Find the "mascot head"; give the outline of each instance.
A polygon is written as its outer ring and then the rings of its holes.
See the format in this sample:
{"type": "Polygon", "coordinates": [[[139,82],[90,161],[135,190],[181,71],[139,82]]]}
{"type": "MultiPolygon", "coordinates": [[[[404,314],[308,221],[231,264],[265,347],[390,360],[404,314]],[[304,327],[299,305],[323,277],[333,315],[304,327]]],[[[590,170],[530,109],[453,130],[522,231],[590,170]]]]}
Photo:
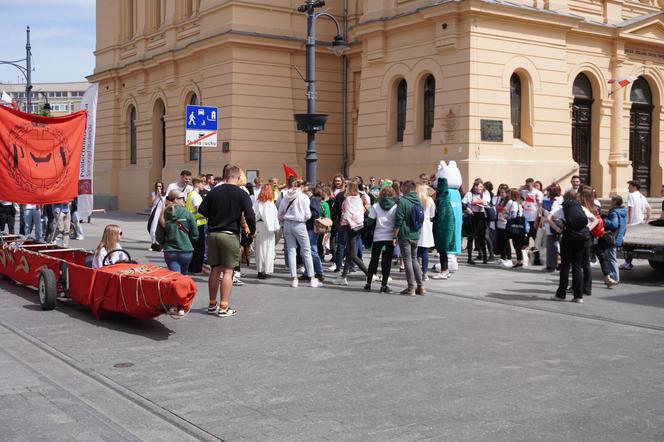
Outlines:
{"type": "Polygon", "coordinates": [[[455,161],[450,161],[448,166],[443,159],[441,160],[438,166],[438,169],[436,175],[436,183],[439,178],[446,178],[450,189],[458,189],[462,184],[462,179],[460,170],[459,170],[455,161]]]}

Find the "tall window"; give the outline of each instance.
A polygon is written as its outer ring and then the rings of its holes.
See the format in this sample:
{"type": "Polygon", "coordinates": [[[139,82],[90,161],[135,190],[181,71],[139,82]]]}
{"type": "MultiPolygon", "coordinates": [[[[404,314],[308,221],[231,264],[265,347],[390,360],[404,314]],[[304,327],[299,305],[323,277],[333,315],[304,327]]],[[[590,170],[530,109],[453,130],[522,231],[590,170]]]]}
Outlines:
{"type": "Polygon", "coordinates": [[[403,142],[403,137],[405,129],[406,121],[407,90],[407,83],[405,79],[403,79],[398,83],[397,90],[397,110],[396,114],[397,120],[397,125],[396,142],[403,142]]]}
{"type": "Polygon", "coordinates": [[[154,28],[159,29],[163,23],[164,19],[163,14],[165,9],[162,4],[162,0],[153,0],[153,12],[154,28]]]}
{"type": "Polygon", "coordinates": [[[124,4],[126,9],[125,14],[127,21],[125,25],[126,32],[125,32],[127,40],[131,40],[134,37],[136,28],[135,23],[135,0],[127,0],[124,4]]]}
{"type": "Polygon", "coordinates": [[[426,77],[424,84],[424,111],[423,115],[424,119],[423,136],[423,140],[431,140],[432,136],[432,131],[434,123],[435,90],[435,79],[432,74],[426,77]]]}
{"type": "Polygon", "coordinates": [[[522,94],[521,81],[518,75],[516,73],[511,76],[510,83],[510,97],[511,119],[511,123],[513,127],[513,136],[516,140],[521,138],[521,120],[522,98],[522,94]]]}
{"type": "MultiPolygon", "coordinates": [[[[192,161],[197,161],[199,160],[199,156],[200,148],[195,146],[190,146],[189,149],[189,160],[192,161]]],[[[196,94],[192,94],[188,104],[191,105],[198,105],[198,99],[196,94]]]]}
{"type": "Polygon", "coordinates": [[[130,113],[130,128],[129,126],[130,132],[130,164],[137,164],[137,145],[136,122],[136,109],[132,105],[130,113]]]}

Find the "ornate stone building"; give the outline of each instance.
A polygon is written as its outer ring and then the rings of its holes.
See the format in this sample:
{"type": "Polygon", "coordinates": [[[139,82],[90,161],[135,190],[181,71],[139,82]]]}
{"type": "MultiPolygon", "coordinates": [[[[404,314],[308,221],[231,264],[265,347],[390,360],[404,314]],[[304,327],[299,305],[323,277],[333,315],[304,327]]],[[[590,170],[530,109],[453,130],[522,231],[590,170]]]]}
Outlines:
{"type": "MultiPolygon", "coordinates": [[[[335,36],[334,24],[319,19],[318,80],[318,111],[331,114],[326,130],[318,135],[319,178],[325,180],[344,167],[352,175],[372,175],[403,179],[430,171],[440,159],[457,160],[467,183],[477,177],[518,186],[529,175],[546,183],[579,173],[603,195],[625,191],[627,179],[638,179],[645,191],[658,191],[664,166],[664,140],[661,136],[664,105],[664,16],[661,5],[654,1],[588,0],[525,1],[479,0],[327,0],[330,12],[343,21],[346,14],[351,47],[340,60],[323,46],[335,36]],[[624,88],[610,79],[628,79],[624,88]]],[[[295,67],[304,68],[305,17],[295,10],[303,0],[242,1],[230,0],[120,0],[116,2],[97,2],[97,66],[89,80],[100,83],[96,164],[96,195],[123,209],[141,209],[155,179],[174,180],[181,168],[197,170],[196,154],[184,147],[184,107],[193,102],[220,107],[220,148],[203,151],[203,171],[218,174],[225,162],[236,162],[265,176],[281,176],[282,162],[303,172],[307,136],[297,132],[291,114],[305,112],[305,86],[295,67]]]]}

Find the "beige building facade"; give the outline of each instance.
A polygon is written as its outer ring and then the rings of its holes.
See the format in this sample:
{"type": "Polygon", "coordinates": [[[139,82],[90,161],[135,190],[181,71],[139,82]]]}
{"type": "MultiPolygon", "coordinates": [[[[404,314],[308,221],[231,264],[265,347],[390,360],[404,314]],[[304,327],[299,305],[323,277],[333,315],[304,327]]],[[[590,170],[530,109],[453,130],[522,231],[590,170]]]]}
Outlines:
{"type": "MultiPolygon", "coordinates": [[[[578,173],[604,196],[614,192],[625,193],[627,179],[638,179],[644,191],[658,192],[664,166],[664,140],[661,136],[664,113],[664,15],[658,2],[600,1],[401,0],[327,0],[327,7],[342,23],[346,15],[352,47],[339,59],[324,47],[337,34],[333,22],[318,20],[317,111],[331,115],[325,130],[318,134],[318,179],[327,180],[340,170],[356,175],[406,179],[433,172],[439,160],[457,160],[467,185],[475,177],[516,186],[529,176],[547,183],[578,173]],[[613,79],[625,79],[627,86],[608,82],[613,79]]],[[[297,71],[304,71],[305,16],[295,10],[303,0],[243,1],[225,0],[121,0],[117,2],[97,2],[97,44],[95,73],[87,79],[100,84],[95,167],[95,193],[101,204],[126,210],[142,209],[154,180],[173,181],[181,169],[198,170],[195,153],[184,146],[184,106],[193,103],[220,107],[220,147],[202,152],[203,171],[218,174],[225,163],[236,162],[246,169],[259,171],[261,176],[282,176],[282,162],[303,173],[307,136],[297,131],[292,114],[306,112],[305,85],[297,71]]]]}

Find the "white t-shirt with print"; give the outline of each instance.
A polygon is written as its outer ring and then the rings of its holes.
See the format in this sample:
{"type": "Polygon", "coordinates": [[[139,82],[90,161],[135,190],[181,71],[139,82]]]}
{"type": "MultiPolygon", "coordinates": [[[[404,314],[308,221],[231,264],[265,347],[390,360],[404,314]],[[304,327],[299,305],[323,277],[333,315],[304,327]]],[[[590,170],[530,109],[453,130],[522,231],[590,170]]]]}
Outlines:
{"type": "Polygon", "coordinates": [[[646,197],[637,190],[628,194],[627,201],[627,207],[632,207],[632,216],[630,220],[628,220],[628,225],[634,225],[641,224],[645,222],[645,217],[646,211],[650,206],[646,198],[646,197]]]}
{"type": "Polygon", "coordinates": [[[524,216],[528,222],[532,222],[536,220],[539,206],[542,204],[544,196],[542,192],[534,188],[531,190],[526,189],[521,192],[523,202],[523,206],[524,216]]]}
{"type": "Polygon", "coordinates": [[[429,248],[435,246],[433,232],[433,224],[431,220],[435,215],[436,211],[435,203],[431,197],[427,197],[428,199],[428,204],[426,208],[424,208],[424,219],[420,235],[418,242],[418,247],[424,247],[429,248]]]}

